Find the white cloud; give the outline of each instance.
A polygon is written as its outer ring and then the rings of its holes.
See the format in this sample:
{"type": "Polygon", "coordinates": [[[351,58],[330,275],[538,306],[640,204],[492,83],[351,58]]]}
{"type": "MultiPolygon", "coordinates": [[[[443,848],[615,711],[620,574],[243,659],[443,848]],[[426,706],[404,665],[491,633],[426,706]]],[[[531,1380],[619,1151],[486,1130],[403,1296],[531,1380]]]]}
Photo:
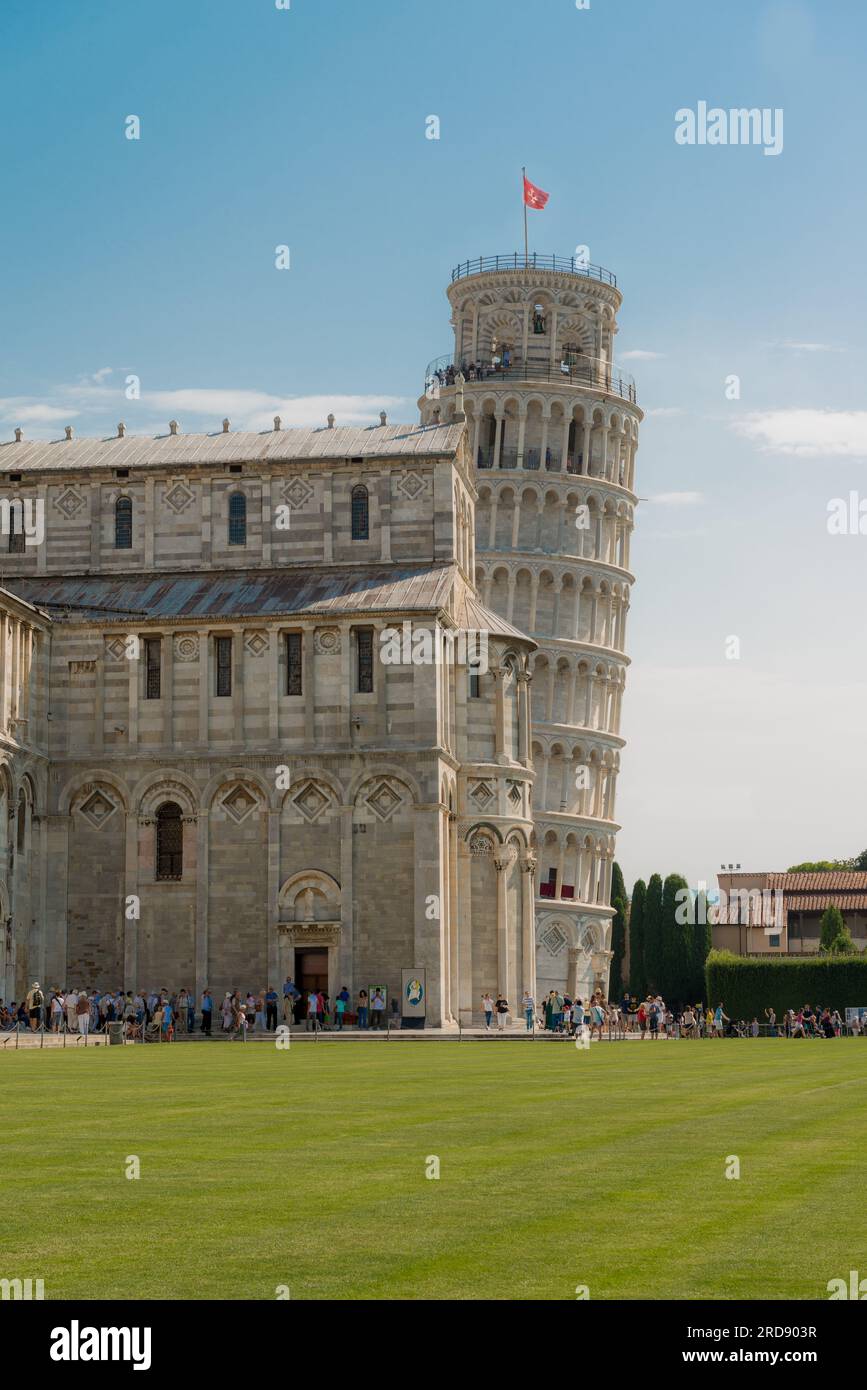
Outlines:
{"type": "Polygon", "coordinates": [[[662,358],[664,354],[649,350],[638,349],[634,349],[618,354],[619,360],[624,361],[645,361],[656,360],[662,358]]]}
{"type": "Polygon", "coordinates": [[[40,401],[34,398],[18,397],[0,398],[0,420],[14,424],[37,423],[48,423],[61,419],[66,420],[79,414],[79,410],[55,406],[40,401]]]}
{"type": "Polygon", "coordinates": [[[377,422],[381,410],[415,420],[415,402],[399,396],[350,394],[285,396],[247,388],[187,388],[172,390],[148,390],[143,382],[140,400],[128,400],[125,394],[125,374],[119,373],[115,386],[107,383],[114,369],[103,368],[77,381],[58,385],[41,396],[0,397],[0,421],[14,425],[32,424],[46,427],[36,437],[53,438],[52,425],[59,421],[66,423],[79,416],[87,417],[82,431],[96,435],[113,433],[118,420],[124,419],[131,434],[149,432],[154,418],[165,417],[160,432],[166,429],[170,419],[177,418],[185,432],[216,432],[224,416],[229,418],[233,429],[258,431],[272,428],[274,415],[279,415],[285,427],[324,427],[329,413],[333,413],[339,426],[377,422]]]}
{"type": "Polygon", "coordinates": [[[732,425],[735,430],[757,445],[761,451],[801,457],[867,457],[867,411],[836,411],[829,409],[786,409],[753,413],[732,425]]]}
{"type": "Polygon", "coordinates": [[[791,351],[807,353],[834,353],[843,352],[845,349],[822,343],[798,341],[784,341],[779,345],[783,348],[791,351]]]}
{"type": "Polygon", "coordinates": [[[646,415],[659,418],[664,417],[674,417],[682,415],[686,412],[680,407],[658,407],[647,410],[646,415]]]}

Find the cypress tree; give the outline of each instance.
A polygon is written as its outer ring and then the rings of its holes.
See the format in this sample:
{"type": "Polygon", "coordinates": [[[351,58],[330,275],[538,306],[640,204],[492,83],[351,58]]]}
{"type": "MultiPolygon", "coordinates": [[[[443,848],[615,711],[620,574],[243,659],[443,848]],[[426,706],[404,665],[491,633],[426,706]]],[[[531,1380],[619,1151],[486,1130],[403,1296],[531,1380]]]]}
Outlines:
{"type": "Polygon", "coordinates": [[[707,957],[712,947],[712,924],[710,918],[711,907],[707,899],[706,891],[702,888],[697,895],[695,905],[695,921],[692,931],[692,963],[689,1002],[696,1004],[700,1002],[706,1003],[705,966],[707,957]]]}
{"type": "Polygon", "coordinates": [[[663,889],[662,920],[662,980],[660,991],[667,1002],[684,1003],[689,992],[693,962],[693,937],[691,897],[685,877],[677,874],[671,874],[666,877],[663,889]]]}
{"type": "Polygon", "coordinates": [[[628,902],[622,872],[619,866],[615,861],[612,872],[611,905],[615,910],[611,931],[611,949],[613,953],[611,961],[608,992],[611,999],[620,999],[623,986],[623,966],[625,957],[628,902]]]}
{"type": "Polygon", "coordinates": [[[647,986],[644,959],[645,925],[645,909],[647,889],[645,882],[640,878],[633,886],[629,918],[629,946],[630,962],[629,985],[630,993],[641,999],[646,998],[647,986]]]}
{"type": "Polygon", "coordinates": [[[655,994],[661,991],[663,980],[663,886],[661,876],[655,872],[648,881],[644,920],[644,963],[646,979],[646,989],[655,994]]]}

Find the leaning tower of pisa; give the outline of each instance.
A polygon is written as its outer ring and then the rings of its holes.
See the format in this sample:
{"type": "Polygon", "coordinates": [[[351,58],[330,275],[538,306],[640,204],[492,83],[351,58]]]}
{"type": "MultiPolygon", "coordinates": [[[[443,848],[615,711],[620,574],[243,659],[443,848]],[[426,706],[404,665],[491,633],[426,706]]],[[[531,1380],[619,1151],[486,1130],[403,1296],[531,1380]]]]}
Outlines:
{"type": "Polygon", "coordinates": [[[421,408],[423,422],[448,421],[463,409],[476,472],[476,583],[487,606],[533,637],[538,645],[533,661],[532,696],[536,878],[537,989],[540,997],[554,985],[582,995],[608,984],[611,921],[610,892],[616,833],[615,798],[623,741],[619,732],[626,669],[625,630],[632,580],[629,553],[635,503],[634,464],[640,419],[633,379],[615,365],[614,345],[621,295],[612,272],[568,258],[514,255],[467,260],[453,270],[448,290],[455,349],[429,365],[421,408]]]}

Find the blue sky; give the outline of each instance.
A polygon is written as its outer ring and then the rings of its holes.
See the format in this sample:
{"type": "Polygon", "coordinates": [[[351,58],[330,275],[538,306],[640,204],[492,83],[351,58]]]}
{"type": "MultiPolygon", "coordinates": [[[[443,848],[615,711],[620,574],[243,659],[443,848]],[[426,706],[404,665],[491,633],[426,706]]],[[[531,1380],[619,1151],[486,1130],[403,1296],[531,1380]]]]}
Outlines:
{"type": "Polygon", "coordinates": [[[617,275],[625,296],[617,345],[647,411],[638,458],[639,518],[631,556],[637,576],[628,637],[633,663],[623,715],[628,748],[618,791],[619,855],[628,880],[659,868],[710,879],[723,860],[770,870],[806,857],[851,854],[866,845],[864,718],[867,676],[861,615],[867,536],[828,536],[827,503],[854,490],[866,498],[867,410],[864,405],[865,48],[867,8],[857,0],[595,1],[580,12],[572,0],[441,0],[434,6],[411,0],[294,0],[286,12],[269,0],[146,0],[133,6],[94,0],[4,0],[0,9],[3,316],[6,349],[0,364],[0,438],[22,424],[28,437],[105,433],[123,418],[132,432],[160,432],[174,415],[185,430],[263,425],[278,411],[286,424],[375,418],[380,408],[412,421],[426,363],[451,346],[444,287],[452,266],[468,256],[515,250],[521,243],[520,165],[552,196],[545,212],[530,214],[532,247],[568,255],[580,244],[617,275]],[[680,146],[674,139],[676,110],[697,106],[783,108],[784,151],[770,158],[757,147],[680,146]],[[122,396],[127,373],[141,377],[141,402],[122,396]],[[290,246],[291,271],[275,270],[274,247],[290,246]],[[129,114],[141,118],[141,140],[123,136],[129,114]],[[425,118],[439,116],[441,139],[425,140],[425,118]],[[740,400],[726,400],[725,378],[740,376],[740,400]],[[724,657],[729,635],[741,640],[740,660],[724,657]]]}

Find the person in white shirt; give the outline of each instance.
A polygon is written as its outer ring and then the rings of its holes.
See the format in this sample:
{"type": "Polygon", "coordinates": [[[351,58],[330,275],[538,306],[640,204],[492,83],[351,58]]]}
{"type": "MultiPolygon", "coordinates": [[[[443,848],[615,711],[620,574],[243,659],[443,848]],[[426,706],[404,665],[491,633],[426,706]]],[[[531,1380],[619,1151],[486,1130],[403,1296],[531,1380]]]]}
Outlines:
{"type": "Polygon", "coordinates": [[[78,1031],[77,1014],[78,992],[74,989],[66,995],[65,1004],[67,1020],[67,1031],[75,1033],[78,1031]]]}

